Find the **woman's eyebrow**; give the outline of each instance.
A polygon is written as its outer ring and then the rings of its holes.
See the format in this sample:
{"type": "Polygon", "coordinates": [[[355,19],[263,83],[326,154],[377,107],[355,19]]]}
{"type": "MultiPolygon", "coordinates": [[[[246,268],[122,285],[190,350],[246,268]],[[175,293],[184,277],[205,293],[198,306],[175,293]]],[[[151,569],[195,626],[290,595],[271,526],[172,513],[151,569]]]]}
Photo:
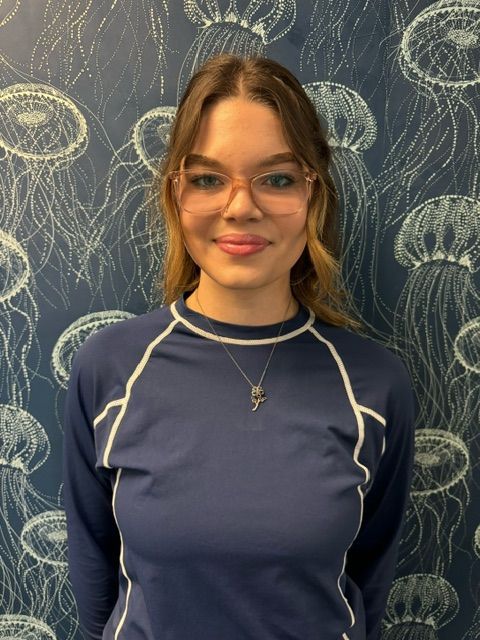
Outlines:
{"type": "MultiPolygon", "coordinates": [[[[218,171],[224,169],[224,165],[219,161],[204,155],[198,154],[189,154],[185,157],[184,164],[184,168],[186,169],[190,166],[195,165],[199,165],[213,169],[218,171]]],[[[298,165],[298,162],[292,152],[285,152],[272,155],[262,159],[254,165],[258,169],[267,168],[279,164],[289,162],[294,162],[298,165]]]]}
{"type": "Polygon", "coordinates": [[[193,165],[200,165],[214,169],[218,170],[222,168],[222,164],[216,160],[200,154],[189,154],[185,157],[184,164],[185,169],[193,165]]]}
{"type": "Polygon", "coordinates": [[[279,164],[284,163],[293,162],[299,164],[295,157],[293,153],[289,152],[285,152],[283,153],[275,154],[267,157],[259,161],[256,166],[260,169],[265,168],[279,164]]]}

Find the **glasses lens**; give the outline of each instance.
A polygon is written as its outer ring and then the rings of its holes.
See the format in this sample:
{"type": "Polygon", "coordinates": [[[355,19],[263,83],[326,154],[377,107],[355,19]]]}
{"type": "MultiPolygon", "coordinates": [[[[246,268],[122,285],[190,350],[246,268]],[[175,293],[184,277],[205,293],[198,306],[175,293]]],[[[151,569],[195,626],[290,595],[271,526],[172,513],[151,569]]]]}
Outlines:
{"type": "Polygon", "coordinates": [[[274,215],[284,215],[294,213],[300,210],[304,205],[308,198],[308,184],[305,174],[297,171],[284,171],[282,170],[268,173],[258,176],[252,181],[252,191],[253,197],[258,207],[266,213],[274,215]]]}
{"type": "MultiPolygon", "coordinates": [[[[252,196],[256,204],[263,212],[274,215],[285,215],[294,213],[300,210],[308,199],[309,188],[305,174],[297,171],[281,170],[258,175],[251,182],[252,196]]],[[[177,199],[182,209],[195,214],[205,214],[222,211],[226,208],[231,198],[232,181],[229,177],[222,174],[206,171],[186,170],[177,172],[175,183],[177,199]]]]}
{"type": "Polygon", "coordinates": [[[178,200],[181,207],[185,210],[192,213],[209,213],[223,210],[227,206],[231,189],[231,181],[229,177],[213,172],[186,170],[178,173],[176,184],[176,191],[178,200]]]}

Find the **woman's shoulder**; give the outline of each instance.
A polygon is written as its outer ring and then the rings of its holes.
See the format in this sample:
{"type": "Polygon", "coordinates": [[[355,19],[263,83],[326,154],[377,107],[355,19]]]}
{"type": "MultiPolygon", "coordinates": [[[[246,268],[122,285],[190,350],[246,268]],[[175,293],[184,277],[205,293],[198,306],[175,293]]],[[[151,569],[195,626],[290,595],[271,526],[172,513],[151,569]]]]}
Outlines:
{"type": "Polygon", "coordinates": [[[107,366],[117,365],[125,361],[129,362],[138,359],[152,341],[165,330],[172,318],[169,306],[162,306],[154,310],[118,320],[102,326],[91,332],[77,350],[74,357],[77,366],[101,368],[107,366]]]}
{"type": "Polygon", "coordinates": [[[364,333],[356,332],[347,328],[330,325],[318,320],[314,326],[317,330],[319,335],[326,343],[340,366],[344,367],[349,376],[367,378],[373,383],[380,386],[401,384],[407,387],[411,387],[411,379],[401,355],[392,344],[388,336],[382,339],[364,333]]]}
{"type": "Polygon", "coordinates": [[[372,416],[380,417],[391,427],[392,421],[401,424],[408,423],[410,429],[413,422],[415,399],[411,376],[401,356],[389,344],[386,337],[386,345],[376,338],[362,333],[357,333],[345,328],[315,322],[319,334],[325,341],[335,362],[351,401],[364,412],[372,416]]]}

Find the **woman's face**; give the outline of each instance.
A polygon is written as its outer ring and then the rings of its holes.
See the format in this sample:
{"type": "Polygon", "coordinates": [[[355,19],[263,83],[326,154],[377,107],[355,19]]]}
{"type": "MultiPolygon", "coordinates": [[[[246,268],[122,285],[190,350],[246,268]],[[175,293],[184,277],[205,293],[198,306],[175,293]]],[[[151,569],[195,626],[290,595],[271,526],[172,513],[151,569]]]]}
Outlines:
{"type": "MultiPolygon", "coordinates": [[[[306,243],[307,202],[298,213],[278,216],[266,214],[260,210],[252,199],[250,190],[245,182],[243,187],[237,189],[227,209],[215,214],[197,215],[181,210],[180,219],[186,247],[193,260],[201,268],[200,285],[205,278],[214,281],[216,285],[230,289],[262,289],[264,293],[279,291],[290,286],[290,270],[302,253],[306,243]],[[236,249],[218,240],[223,236],[232,234],[236,236],[235,240],[242,240],[241,234],[254,234],[265,240],[266,246],[262,250],[251,253],[238,254],[236,249]]],[[[207,108],[202,116],[197,137],[185,164],[185,168],[214,171],[236,178],[246,178],[273,170],[301,169],[295,161],[286,157],[291,151],[283,135],[280,122],[275,112],[267,106],[239,97],[221,101],[207,108]],[[284,158],[272,158],[283,153],[284,158]]]]}

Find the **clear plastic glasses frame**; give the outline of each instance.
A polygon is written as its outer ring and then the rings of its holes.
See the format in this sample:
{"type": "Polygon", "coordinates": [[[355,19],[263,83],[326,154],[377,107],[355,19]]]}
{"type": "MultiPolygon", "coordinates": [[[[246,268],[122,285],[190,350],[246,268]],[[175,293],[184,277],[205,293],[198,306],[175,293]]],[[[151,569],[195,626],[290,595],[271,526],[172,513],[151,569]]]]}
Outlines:
{"type": "Polygon", "coordinates": [[[249,188],[252,199],[257,207],[263,212],[272,215],[291,215],[299,212],[308,201],[311,194],[312,185],[318,175],[313,172],[297,170],[286,170],[280,169],[259,174],[244,179],[236,178],[214,171],[198,169],[188,169],[170,172],[167,176],[172,182],[178,208],[194,215],[206,215],[223,212],[227,209],[239,187],[244,186],[249,188]]]}

